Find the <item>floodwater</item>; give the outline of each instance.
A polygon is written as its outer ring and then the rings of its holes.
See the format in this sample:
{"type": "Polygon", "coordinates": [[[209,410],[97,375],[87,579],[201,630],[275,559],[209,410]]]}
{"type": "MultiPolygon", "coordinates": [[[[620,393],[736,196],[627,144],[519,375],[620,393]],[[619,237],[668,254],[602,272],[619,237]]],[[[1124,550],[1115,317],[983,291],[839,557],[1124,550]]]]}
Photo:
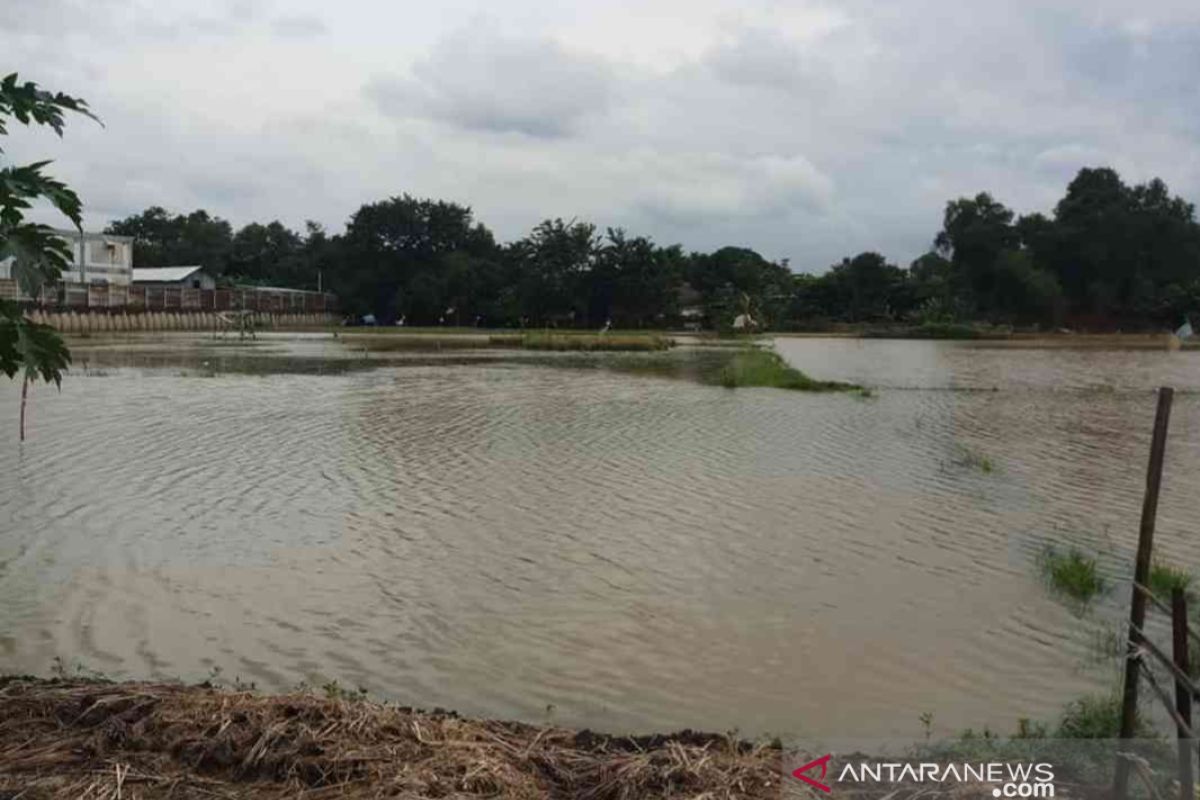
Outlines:
{"type": "Polygon", "coordinates": [[[0,383],[0,671],[48,673],[55,658],[115,677],[244,680],[269,690],[333,680],[405,704],[615,731],[736,728],[745,734],[834,737],[919,735],[926,711],[938,733],[985,726],[1010,731],[1020,717],[1051,719],[1064,701],[1114,685],[1115,668],[1096,654],[1126,603],[1157,385],[1177,386],[1157,544],[1160,558],[1200,572],[1200,352],[1016,348],[976,343],[780,338],[778,352],[813,376],[876,386],[876,397],[738,389],[483,350],[366,353],[326,337],[276,336],[245,344],[161,336],[75,343],[76,365],[59,392],[39,385],[32,393],[28,442],[17,444],[17,387],[0,383]],[[1116,589],[1083,611],[1051,595],[1038,576],[1037,557],[1049,542],[1094,551],[1116,589]]]}

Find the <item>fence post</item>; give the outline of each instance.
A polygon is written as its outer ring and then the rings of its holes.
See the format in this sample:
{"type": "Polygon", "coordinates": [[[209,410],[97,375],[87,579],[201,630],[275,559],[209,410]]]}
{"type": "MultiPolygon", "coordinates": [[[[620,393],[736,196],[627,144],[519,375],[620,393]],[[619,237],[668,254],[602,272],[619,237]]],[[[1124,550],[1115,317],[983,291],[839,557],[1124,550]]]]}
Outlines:
{"type": "MultiPolygon", "coordinates": [[[[1172,591],[1173,662],[1185,674],[1190,674],[1189,664],[1187,604],[1184,589],[1176,586],[1172,591]]],[[[1195,800],[1192,761],[1192,743],[1188,738],[1189,734],[1177,726],[1178,765],[1181,800],[1195,800]]],[[[1176,711],[1190,729],[1193,699],[1191,689],[1177,676],[1175,682],[1175,697],[1176,711]]]]}
{"type": "MultiPolygon", "coordinates": [[[[1160,387],[1147,473],[1134,576],[1135,585],[1132,589],[1129,641],[1126,655],[1120,729],[1120,739],[1131,739],[1135,732],[1137,711],[1139,667],[1138,652],[1141,639],[1139,631],[1144,629],[1146,598],[1137,586],[1147,586],[1151,563],[1153,540],[1173,391],[1173,387],[1160,387]]],[[[1114,775],[1113,796],[1119,800],[1124,800],[1127,794],[1130,764],[1126,759],[1118,757],[1114,775]]]]}

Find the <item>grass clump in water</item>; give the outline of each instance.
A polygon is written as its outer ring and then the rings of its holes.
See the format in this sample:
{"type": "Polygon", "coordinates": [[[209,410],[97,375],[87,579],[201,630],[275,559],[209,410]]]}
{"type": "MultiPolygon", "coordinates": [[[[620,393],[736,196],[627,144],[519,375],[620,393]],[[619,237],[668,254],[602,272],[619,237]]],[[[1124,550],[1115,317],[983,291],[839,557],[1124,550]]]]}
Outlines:
{"type": "Polygon", "coordinates": [[[1192,574],[1181,568],[1160,562],[1154,562],[1151,568],[1149,578],[1149,589],[1158,597],[1168,603],[1174,590],[1179,589],[1190,598],[1194,595],[1190,588],[1193,578],[1192,574]]]}
{"type": "Polygon", "coordinates": [[[984,474],[990,474],[995,471],[996,467],[994,462],[990,457],[978,450],[964,446],[961,449],[961,455],[957,462],[959,466],[978,470],[984,474]]]}
{"type": "Polygon", "coordinates": [[[667,350],[675,344],[671,338],[658,333],[640,334],[595,334],[575,333],[527,332],[522,334],[505,334],[489,336],[489,344],[493,346],[548,351],[619,352],[646,352],[667,350]]]}
{"type": "Polygon", "coordinates": [[[1052,589],[1080,602],[1086,602],[1105,591],[1107,587],[1103,578],[1098,571],[1096,559],[1089,557],[1077,548],[1072,548],[1065,554],[1050,546],[1043,554],[1041,561],[1042,571],[1052,589]]]}
{"type": "Polygon", "coordinates": [[[861,391],[863,387],[843,382],[815,380],[804,373],[787,365],[783,358],[773,351],[756,349],[747,349],[733,356],[716,374],[716,383],[727,388],[756,387],[768,387],[804,391],[861,391]]]}

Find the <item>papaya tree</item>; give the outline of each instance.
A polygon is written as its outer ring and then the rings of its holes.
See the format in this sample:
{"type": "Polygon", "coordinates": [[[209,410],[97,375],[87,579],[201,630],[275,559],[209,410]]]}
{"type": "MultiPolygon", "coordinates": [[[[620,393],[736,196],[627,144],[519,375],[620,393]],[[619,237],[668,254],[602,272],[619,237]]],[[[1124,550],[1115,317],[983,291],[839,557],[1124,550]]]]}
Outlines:
{"type": "MultiPolygon", "coordinates": [[[[82,203],[72,189],[43,172],[49,160],[23,165],[0,164],[0,263],[7,261],[16,284],[29,296],[36,296],[43,286],[57,282],[72,256],[70,246],[47,225],[28,221],[25,213],[38,201],[46,201],[69,219],[76,229],[81,230],[82,203]]],[[[17,302],[0,298],[0,370],[11,379],[20,374],[22,381],[20,421],[20,439],[25,437],[25,411],[29,385],[40,380],[60,386],[63,373],[70,363],[69,351],[54,328],[28,320],[17,302]]],[[[14,119],[24,125],[48,126],[61,136],[64,128],[64,113],[70,111],[96,119],[83,100],[60,93],[45,91],[32,82],[19,82],[15,72],[0,80],[0,136],[7,135],[9,122],[14,119]]]]}

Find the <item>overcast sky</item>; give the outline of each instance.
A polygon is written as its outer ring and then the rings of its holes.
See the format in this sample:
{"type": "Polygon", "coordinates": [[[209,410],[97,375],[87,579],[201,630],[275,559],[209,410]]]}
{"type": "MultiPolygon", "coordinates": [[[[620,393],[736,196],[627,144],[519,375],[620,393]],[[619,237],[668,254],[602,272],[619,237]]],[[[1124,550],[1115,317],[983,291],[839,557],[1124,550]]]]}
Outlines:
{"type": "Polygon", "coordinates": [[[88,99],[106,127],[73,119],[61,144],[50,134],[12,130],[5,154],[19,161],[53,157],[53,173],[81,191],[89,229],[157,204],[182,213],[201,206],[238,224],[277,218],[297,228],[310,217],[338,232],[359,204],[404,192],[466,203],[503,240],[515,239],[545,217],[580,218],[699,250],[741,244],[810,272],[860,250],[874,249],[903,264],[929,247],[947,199],[987,189],[1017,211],[1048,210],[1081,165],[1112,165],[1132,182],[1160,176],[1190,200],[1200,199],[1200,3],[1195,0],[842,0],[838,2],[775,2],[748,0],[442,0],[415,2],[240,0],[0,0],[0,69],[88,99]]]}

